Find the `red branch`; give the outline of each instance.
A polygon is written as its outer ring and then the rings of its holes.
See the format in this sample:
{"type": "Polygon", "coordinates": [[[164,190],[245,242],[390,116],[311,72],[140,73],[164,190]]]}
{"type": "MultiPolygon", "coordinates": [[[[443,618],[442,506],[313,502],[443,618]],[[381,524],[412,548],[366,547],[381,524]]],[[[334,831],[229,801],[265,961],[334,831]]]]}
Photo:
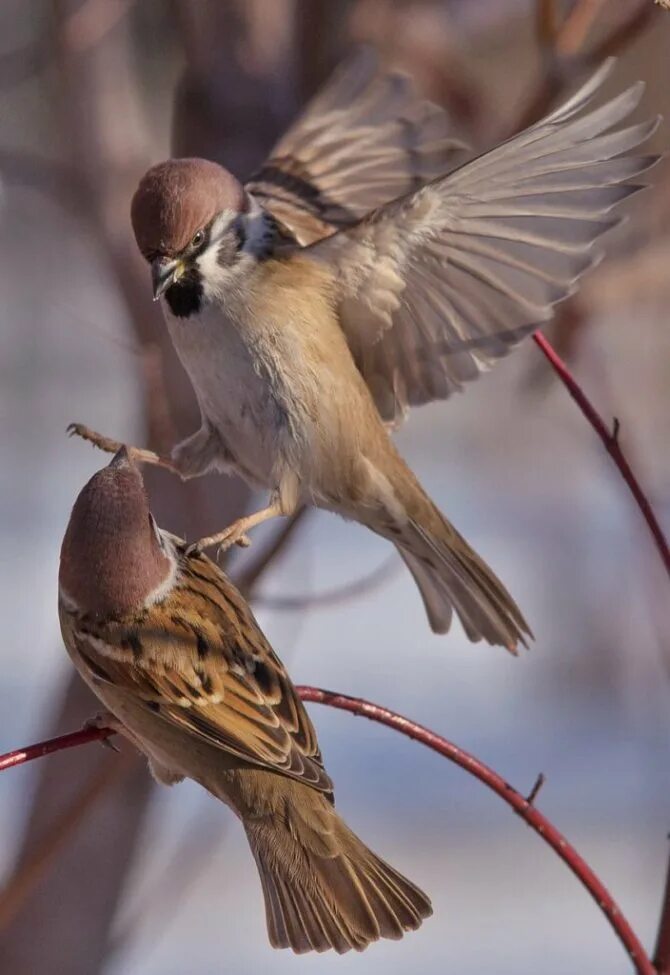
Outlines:
{"type": "Polygon", "coordinates": [[[615,419],[611,431],[569,370],[567,366],[546,338],[540,333],[535,333],[533,338],[577,404],[581,411],[598,435],[620,472],[646,522],[667,573],[670,577],[670,547],[663,531],[647,498],[621,448],[618,437],[619,431],[618,423],[615,419]]]}
{"type": "MultiPolygon", "coordinates": [[[[556,828],[532,805],[543,779],[539,779],[529,797],[524,797],[495,772],[472,755],[430,730],[383,707],[364,700],[308,686],[301,686],[297,688],[301,700],[323,704],[361,716],[385,725],[419,742],[453,762],[478,779],[505,801],[558,855],[581,882],[601,909],[629,955],[638,975],[658,975],[637,937],[607,889],[583,859],[556,828]]],[[[110,729],[86,728],[77,732],[52,739],[0,756],[0,771],[63,749],[107,738],[113,733],[110,729]]]]}
{"type": "Polygon", "coordinates": [[[86,727],[78,731],[43,741],[5,754],[0,756],[0,771],[17,766],[53,753],[59,751],[75,747],[95,741],[103,741],[115,733],[110,729],[91,727],[86,727]]]}

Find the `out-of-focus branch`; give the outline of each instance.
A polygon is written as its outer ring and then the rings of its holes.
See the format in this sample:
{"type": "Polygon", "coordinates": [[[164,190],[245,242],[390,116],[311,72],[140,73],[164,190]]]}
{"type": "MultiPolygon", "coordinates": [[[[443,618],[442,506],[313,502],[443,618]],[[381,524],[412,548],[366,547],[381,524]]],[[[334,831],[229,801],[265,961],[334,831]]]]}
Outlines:
{"type": "MultiPolygon", "coordinates": [[[[534,805],[537,787],[526,798],[488,766],[471,754],[429,729],[384,707],[362,699],[310,686],[298,686],[297,691],[303,701],[322,704],[357,715],[362,716],[391,728],[424,745],[460,767],[483,783],[517,813],[564,862],[586,889],[603,913],[631,959],[638,975],[658,975],[638,938],[608,890],[582,857],[560,832],[534,805]]],[[[69,748],[105,737],[105,729],[91,728],[9,753],[0,757],[0,770],[20,764],[64,748],[69,748]]]]}
{"type": "MultiPolygon", "coordinates": [[[[9,925],[36,886],[46,870],[57,856],[109,786],[118,781],[127,768],[127,761],[125,766],[118,763],[106,763],[100,766],[92,777],[85,782],[80,792],[73,797],[70,803],[49,825],[47,830],[12,874],[0,893],[0,932],[9,925]]],[[[0,770],[13,765],[20,756],[14,755],[4,764],[0,764],[0,770]]],[[[49,754],[48,749],[40,754],[49,754]]],[[[73,742],[67,747],[71,747],[77,742],[73,742]]]]}
{"type": "Polygon", "coordinates": [[[643,516],[668,574],[670,577],[670,547],[663,530],[656,517],[650,502],[638,481],[620,445],[618,420],[614,420],[612,430],[608,427],[566,365],[547,339],[540,333],[536,333],[533,338],[577,404],[581,411],[598,435],[620,472],[643,516]]]}
{"type": "Polygon", "coordinates": [[[542,56],[543,70],[534,90],[533,96],[514,120],[506,125],[505,135],[515,134],[542,118],[568,84],[573,82],[575,60],[586,66],[597,65],[607,57],[618,54],[621,50],[629,45],[648,23],[653,13],[653,5],[645,0],[640,0],[622,20],[617,19],[614,24],[598,42],[585,50],[585,42],[600,13],[607,5],[606,0],[578,0],[562,23],[558,24],[558,15],[552,0],[538,0],[537,11],[537,37],[542,56]]]}
{"type": "Polygon", "coordinates": [[[70,15],[63,25],[66,41],[73,52],[81,52],[100,43],[106,34],[113,29],[128,12],[136,0],[86,0],[70,15]]]}
{"type": "MultiPolygon", "coordinates": [[[[80,753],[62,752],[41,766],[25,811],[23,832],[11,845],[16,860],[5,881],[2,902],[4,927],[0,939],[0,971],[19,975],[32,975],[36,972],[67,971],[68,975],[93,975],[103,969],[111,917],[115,914],[120,890],[133,856],[143,809],[152,786],[143,764],[130,748],[119,762],[100,747],[80,753]],[[86,924],[81,923],[82,909],[86,909],[86,924]]],[[[48,734],[59,734],[82,723],[96,708],[94,697],[76,673],[61,698],[54,692],[54,717],[47,722],[48,734]]]]}
{"type": "Polygon", "coordinates": [[[238,588],[247,599],[251,599],[259,582],[274,563],[277,557],[285,550],[287,545],[305,519],[311,509],[306,507],[301,507],[294,514],[290,516],[277,532],[269,544],[249,566],[233,578],[238,588]]]}
{"type": "Polygon", "coordinates": [[[390,557],[368,574],[356,580],[320,593],[309,593],[290,596],[269,596],[257,595],[253,598],[259,604],[274,610],[287,611],[304,611],[317,608],[325,608],[340,605],[371,594],[379,588],[401,569],[402,564],[394,552],[390,557]]]}

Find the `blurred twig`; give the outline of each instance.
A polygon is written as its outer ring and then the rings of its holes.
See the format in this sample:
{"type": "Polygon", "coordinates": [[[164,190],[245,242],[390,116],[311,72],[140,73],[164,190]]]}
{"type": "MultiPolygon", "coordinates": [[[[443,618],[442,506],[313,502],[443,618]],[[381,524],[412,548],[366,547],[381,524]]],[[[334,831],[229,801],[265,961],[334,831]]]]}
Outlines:
{"type": "MultiPolygon", "coordinates": [[[[102,794],[109,786],[118,782],[122,774],[128,770],[127,755],[125,764],[107,762],[99,767],[93,776],[85,781],[79,793],[73,797],[69,805],[49,824],[49,828],[29,852],[0,891],[0,932],[10,924],[44,873],[95,805],[102,794]]],[[[15,753],[6,758],[4,762],[0,761],[0,771],[20,762],[24,757],[15,753]]],[[[40,750],[43,755],[57,749],[45,743],[40,750]]],[[[71,747],[78,742],[72,741],[67,747],[71,747]]],[[[66,737],[77,739],[77,734],[66,737]]],[[[100,735],[101,741],[106,736],[100,735]]]]}
{"type": "MultiPolygon", "coordinates": [[[[310,686],[298,686],[297,691],[303,701],[318,703],[359,715],[387,726],[426,746],[460,767],[484,784],[516,812],[564,862],[586,889],[603,913],[631,959],[638,975],[658,975],[638,938],[608,890],[576,850],[548,819],[534,805],[535,795],[526,798],[492,769],[471,754],[429,729],[384,707],[365,700],[310,686]]],[[[0,756],[0,769],[25,762],[58,749],[58,740],[27,747],[11,754],[16,756],[8,765],[7,756],[0,756]]],[[[87,729],[74,735],[64,736],[64,747],[70,747],[103,737],[99,729],[87,729]]]]}
{"type": "Polygon", "coordinates": [[[536,122],[546,114],[568,83],[573,80],[575,62],[584,67],[597,65],[607,57],[616,55],[633,40],[648,23],[653,12],[653,5],[646,0],[639,0],[622,20],[616,19],[614,24],[599,41],[586,50],[584,45],[597,17],[607,5],[607,0],[578,0],[560,25],[553,0],[537,0],[536,32],[542,59],[542,73],[535,87],[533,96],[511,123],[506,123],[504,137],[515,134],[536,122]]]}
{"type": "Polygon", "coordinates": [[[277,557],[285,551],[287,545],[312,509],[303,506],[290,516],[276,533],[270,543],[248,567],[234,577],[235,583],[242,594],[248,599],[254,598],[256,587],[262,578],[274,563],[277,557]]]}
{"type": "Polygon", "coordinates": [[[291,596],[277,596],[255,595],[254,601],[273,610],[288,611],[300,611],[337,606],[370,594],[379,588],[401,569],[402,563],[397,557],[396,553],[393,554],[368,574],[354,581],[320,593],[309,593],[291,596]]]}
{"type": "MultiPolygon", "coordinates": [[[[65,751],[40,767],[30,801],[25,808],[23,834],[15,840],[15,863],[5,883],[5,928],[0,939],[0,971],[9,975],[33,975],[37,972],[65,972],[69,975],[95,975],[104,963],[110,920],[115,914],[122,883],[133,857],[144,807],[152,784],[139,757],[129,751],[119,763],[96,748],[77,754],[65,751]],[[85,909],[86,924],[80,920],[85,909]]],[[[51,734],[61,734],[66,728],[79,725],[97,709],[93,696],[76,674],[60,700],[54,692],[56,717],[47,723],[51,734]]]]}
{"type": "Polygon", "coordinates": [[[85,0],[78,8],[74,10],[64,23],[63,28],[66,42],[74,52],[81,52],[100,43],[104,36],[118,24],[134,4],[136,0],[85,0]]]}

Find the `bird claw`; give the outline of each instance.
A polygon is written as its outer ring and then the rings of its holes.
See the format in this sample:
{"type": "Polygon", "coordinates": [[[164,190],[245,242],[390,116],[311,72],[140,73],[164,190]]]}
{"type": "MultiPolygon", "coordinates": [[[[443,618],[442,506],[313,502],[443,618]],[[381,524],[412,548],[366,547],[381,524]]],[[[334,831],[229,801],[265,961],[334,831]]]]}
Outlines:
{"type": "MultiPolygon", "coordinates": [[[[122,727],[121,723],[109,712],[102,711],[97,713],[91,718],[85,721],[82,727],[84,731],[89,729],[110,730],[115,734],[121,733],[122,727]]],[[[120,754],[120,749],[114,743],[109,736],[100,740],[100,744],[120,754]]]]}
{"type": "Polygon", "coordinates": [[[237,531],[234,524],[227,529],[217,535],[201,539],[188,546],[185,551],[186,557],[197,556],[202,554],[205,549],[216,545],[217,547],[215,558],[217,562],[232,547],[236,545],[242,548],[248,548],[251,544],[251,540],[248,535],[237,531]]]}
{"type": "Polygon", "coordinates": [[[77,422],[72,422],[66,428],[66,432],[69,437],[77,436],[103,452],[116,454],[123,445],[121,442],[113,440],[93,430],[84,424],[77,422]]]}
{"type": "Polygon", "coordinates": [[[236,545],[242,548],[248,548],[251,544],[251,540],[248,535],[242,534],[237,537],[233,535],[229,538],[225,540],[218,546],[216,554],[217,564],[223,555],[232,547],[236,545]]]}

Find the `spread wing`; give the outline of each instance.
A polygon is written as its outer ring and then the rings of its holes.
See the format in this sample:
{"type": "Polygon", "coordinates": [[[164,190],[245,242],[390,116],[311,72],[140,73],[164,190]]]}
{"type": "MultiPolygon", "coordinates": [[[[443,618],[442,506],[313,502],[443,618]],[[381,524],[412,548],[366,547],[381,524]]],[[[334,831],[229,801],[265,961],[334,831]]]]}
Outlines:
{"type": "Polygon", "coordinates": [[[324,769],[314,729],[284,667],[263,636],[245,600],[211,561],[202,555],[185,556],[182,549],[179,582],[164,601],[149,607],[136,617],[103,623],[80,619],[74,629],[78,652],[97,680],[109,682],[145,703],[146,707],[186,733],[222,749],[246,761],[276,770],[328,793],[333,786],[324,769]]]}
{"type": "Polygon", "coordinates": [[[279,141],[262,167],[247,184],[247,189],[303,246],[332,233],[335,229],[351,225],[370,210],[414,189],[453,166],[462,147],[450,135],[451,122],[443,109],[419,98],[407,77],[378,71],[376,59],[370,49],[363,49],[341,67],[279,141]]]}
{"type": "Polygon", "coordinates": [[[339,319],[358,367],[370,387],[382,417],[391,423],[403,415],[408,406],[445,398],[491,366],[552,315],[552,306],[570,294],[582,273],[600,258],[593,243],[616,222],[608,211],[641,187],[629,181],[650,167],[658,157],[626,154],[654,133],[658,120],[616,129],[637,105],[643,88],[641,82],[595,110],[582,113],[611,70],[611,59],[564,105],[522,133],[415,192],[376,210],[355,225],[307,248],[305,254],[328,264],[337,281],[339,319]]]}

